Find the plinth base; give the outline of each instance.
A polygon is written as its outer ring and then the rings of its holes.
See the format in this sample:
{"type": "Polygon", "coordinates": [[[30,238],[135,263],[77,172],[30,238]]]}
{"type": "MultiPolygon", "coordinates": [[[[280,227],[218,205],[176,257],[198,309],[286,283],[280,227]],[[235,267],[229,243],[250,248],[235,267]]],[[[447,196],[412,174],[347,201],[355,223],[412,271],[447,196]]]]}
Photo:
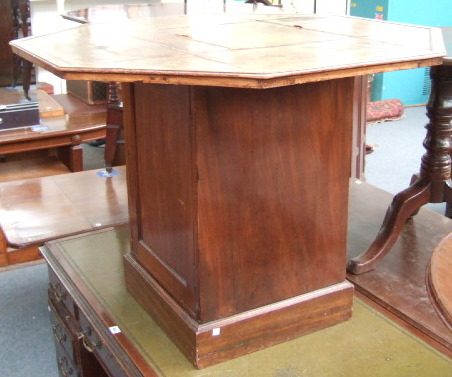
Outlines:
{"type": "Polygon", "coordinates": [[[155,320],[191,362],[199,369],[259,350],[344,321],[351,317],[353,296],[353,285],[345,281],[331,286],[235,315],[206,323],[199,323],[189,316],[131,256],[127,254],[124,258],[125,276],[127,288],[135,298],[155,320]]]}

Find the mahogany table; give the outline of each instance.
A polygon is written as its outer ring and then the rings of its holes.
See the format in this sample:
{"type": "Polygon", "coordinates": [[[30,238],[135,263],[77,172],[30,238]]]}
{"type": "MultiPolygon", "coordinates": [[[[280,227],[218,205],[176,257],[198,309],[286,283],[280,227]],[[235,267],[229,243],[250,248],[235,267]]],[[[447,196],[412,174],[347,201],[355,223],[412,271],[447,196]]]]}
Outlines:
{"type": "Polygon", "coordinates": [[[427,105],[427,115],[430,121],[426,126],[427,134],[423,144],[426,150],[422,158],[419,174],[414,175],[410,186],[396,195],[388,209],[382,225],[374,241],[365,252],[349,261],[348,266],[349,272],[356,274],[364,273],[374,268],[377,262],[391,250],[407,220],[415,214],[426,203],[447,203],[446,214],[451,218],[452,188],[451,174],[452,161],[451,157],[452,115],[452,27],[442,28],[447,48],[447,55],[444,59],[442,65],[432,67],[430,73],[432,84],[431,93],[427,105]]]}
{"type": "Polygon", "coordinates": [[[0,155],[5,155],[53,148],[57,149],[59,160],[65,164],[70,171],[74,172],[83,170],[83,150],[81,144],[85,142],[99,139],[105,137],[106,131],[106,126],[107,110],[105,105],[90,106],[70,95],[57,95],[52,97],[63,106],[65,115],[42,117],[40,124],[33,126],[16,129],[6,130],[0,131],[0,155]]]}
{"type": "Polygon", "coordinates": [[[343,321],[351,317],[353,286],[345,280],[348,196],[353,122],[356,114],[354,103],[354,77],[371,73],[439,64],[445,52],[440,30],[347,17],[310,15],[250,15],[213,14],[171,17],[98,24],[88,24],[66,31],[12,42],[13,51],[63,78],[122,82],[126,137],[131,252],[124,259],[126,286],[195,366],[203,368],[343,321]]]}
{"type": "Polygon", "coordinates": [[[451,332],[452,330],[452,255],[452,235],[449,235],[442,240],[433,252],[427,272],[427,286],[430,298],[439,315],[451,332]]]}
{"type": "Polygon", "coordinates": [[[47,177],[21,180],[0,183],[0,266],[10,265],[41,258],[37,248],[48,241],[66,236],[103,228],[128,222],[126,179],[125,167],[121,166],[114,169],[120,174],[110,177],[98,176],[98,170],[93,170],[47,177]]]}

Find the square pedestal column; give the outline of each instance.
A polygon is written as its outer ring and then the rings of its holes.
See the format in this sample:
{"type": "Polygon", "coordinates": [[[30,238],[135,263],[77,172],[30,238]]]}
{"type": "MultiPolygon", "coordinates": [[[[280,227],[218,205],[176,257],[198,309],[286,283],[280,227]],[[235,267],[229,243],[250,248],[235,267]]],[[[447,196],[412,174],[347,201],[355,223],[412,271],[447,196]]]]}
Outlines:
{"type": "Polygon", "coordinates": [[[200,368],[254,351],[348,319],[351,314],[353,287],[345,281],[347,220],[353,110],[353,77],[270,89],[258,89],[148,84],[137,83],[124,85],[129,203],[133,250],[125,258],[127,288],[152,315],[194,365],[200,368]]]}

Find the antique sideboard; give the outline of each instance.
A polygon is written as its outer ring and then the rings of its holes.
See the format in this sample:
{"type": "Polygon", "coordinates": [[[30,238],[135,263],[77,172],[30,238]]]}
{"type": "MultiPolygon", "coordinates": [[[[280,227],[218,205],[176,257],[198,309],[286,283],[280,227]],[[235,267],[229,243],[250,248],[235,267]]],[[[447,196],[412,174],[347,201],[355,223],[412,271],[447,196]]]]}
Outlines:
{"type": "Polygon", "coordinates": [[[353,124],[356,120],[354,102],[355,77],[373,73],[440,64],[445,52],[440,29],[337,16],[303,15],[215,15],[182,16],[99,24],[89,24],[58,33],[12,42],[15,53],[66,79],[114,81],[122,82],[125,118],[130,228],[130,252],[123,257],[127,288],[192,363],[201,368],[249,353],[348,320],[352,314],[353,286],[345,280],[348,197],[353,124]]]}

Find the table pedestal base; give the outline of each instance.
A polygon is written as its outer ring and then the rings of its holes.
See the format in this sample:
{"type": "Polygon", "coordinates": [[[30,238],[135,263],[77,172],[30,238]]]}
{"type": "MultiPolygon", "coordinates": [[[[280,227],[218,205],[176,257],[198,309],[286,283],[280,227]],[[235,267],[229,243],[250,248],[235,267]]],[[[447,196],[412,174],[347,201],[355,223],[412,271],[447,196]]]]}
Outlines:
{"type": "Polygon", "coordinates": [[[191,362],[198,368],[202,368],[259,350],[333,325],[349,319],[352,313],[353,291],[353,285],[346,281],[321,289],[266,306],[221,319],[201,324],[192,319],[128,253],[124,262],[126,284],[130,292],[145,309],[155,318],[159,325],[191,362]]]}
{"type": "Polygon", "coordinates": [[[428,203],[451,203],[452,197],[450,143],[452,131],[452,65],[442,65],[431,68],[432,90],[427,107],[427,112],[430,122],[426,125],[427,135],[424,141],[426,152],[422,158],[420,173],[414,178],[411,186],[395,196],[387,212],[381,228],[376,238],[367,251],[355,258],[349,261],[347,269],[354,274],[360,274],[373,269],[378,261],[390,251],[407,220],[413,215],[417,213],[421,206],[428,203]]]}
{"type": "Polygon", "coordinates": [[[128,289],[149,312],[193,363],[200,368],[320,329],[349,318],[352,302],[352,286],[345,282],[347,220],[352,128],[354,119],[354,79],[348,78],[262,90],[252,89],[135,83],[123,87],[128,156],[127,169],[132,250],[126,262],[128,289]]]}

